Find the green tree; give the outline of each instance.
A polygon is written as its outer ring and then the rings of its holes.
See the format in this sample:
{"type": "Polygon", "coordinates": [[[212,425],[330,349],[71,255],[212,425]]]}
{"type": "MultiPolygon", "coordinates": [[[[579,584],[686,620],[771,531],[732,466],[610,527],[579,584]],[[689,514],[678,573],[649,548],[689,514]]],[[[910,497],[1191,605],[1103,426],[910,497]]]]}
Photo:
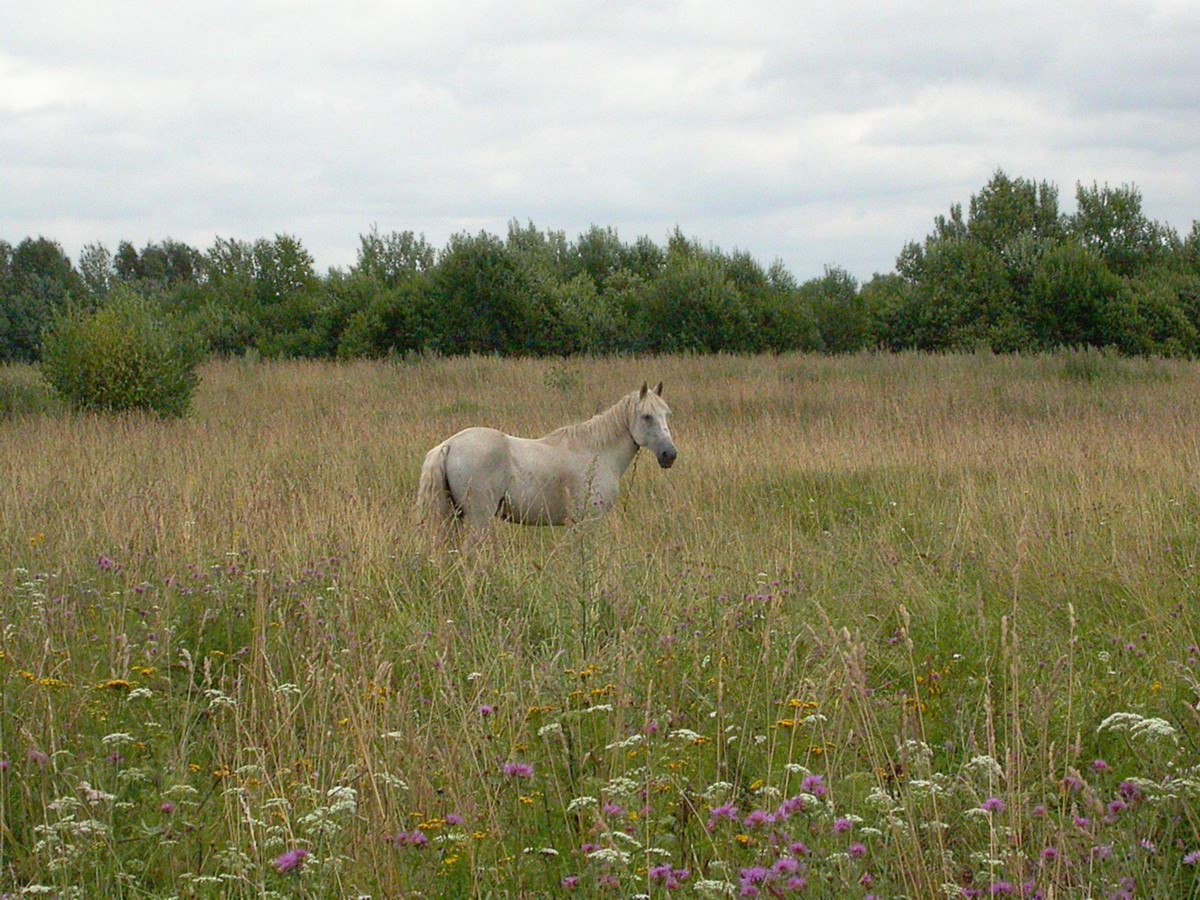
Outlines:
{"type": "Polygon", "coordinates": [[[1121,276],[1132,277],[1153,266],[1162,263],[1179,246],[1179,239],[1173,230],[1149,219],[1143,212],[1141,192],[1130,184],[1115,188],[1093,184],[1090,188],[1079,184],[1076,191],[1077,211],[1069,218],[1068,231],[1075,240],[1101,257],[1112,272],[1121,276]]]}

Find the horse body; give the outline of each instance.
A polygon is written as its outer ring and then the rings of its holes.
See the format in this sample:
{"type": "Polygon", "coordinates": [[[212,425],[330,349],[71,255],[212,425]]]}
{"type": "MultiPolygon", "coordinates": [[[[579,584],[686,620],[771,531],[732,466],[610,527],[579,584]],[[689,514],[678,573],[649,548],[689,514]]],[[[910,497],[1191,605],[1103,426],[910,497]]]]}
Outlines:
{"type": "Polygon", "coordinates": [[[653,450],[664,468],[672,465],[677,455],[665,420],[670,410],[661,398],[661,383],[653,393],[644,386],[585,423],[563,427],[539,439],[517,438],[491,428],[473,427],[460,431],[427,453],[418,492],[418,507],[428,525],[446,525],[459,517],[474,534],[484,530],[494,517],[529,525],[559,525],[606,512],[616,502],[620,479],[642,445],[653,450]]]}

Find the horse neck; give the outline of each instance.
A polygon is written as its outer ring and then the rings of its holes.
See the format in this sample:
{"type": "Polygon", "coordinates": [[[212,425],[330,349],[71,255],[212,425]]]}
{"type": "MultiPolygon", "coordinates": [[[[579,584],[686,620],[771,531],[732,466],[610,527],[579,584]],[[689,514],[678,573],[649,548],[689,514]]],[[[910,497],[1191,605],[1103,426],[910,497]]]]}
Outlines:
{"type": "Polygon", "coordinates": [[[578,449],[588,450],[611,462],[619,476],[628,466],[638,450],[628,427],[632,394],[623,398],[607,410],[582,423],[564,427],[548,435],[546,439],[578,449]]]}

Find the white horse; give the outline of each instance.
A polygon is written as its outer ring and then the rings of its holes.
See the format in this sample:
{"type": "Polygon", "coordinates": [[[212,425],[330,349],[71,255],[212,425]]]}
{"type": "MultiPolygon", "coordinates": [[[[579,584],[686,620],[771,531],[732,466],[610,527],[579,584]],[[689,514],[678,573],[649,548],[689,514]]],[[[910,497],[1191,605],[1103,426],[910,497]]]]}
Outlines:
{"type": "Polygon", "coordinates": [[[588,421],[560,428],[537,440],[515,437],[484,426],[462,430],[428,452],[422,468],[416,503],[424,524],[439,530],[460,519],[477,538],[495,517],[527,525],[561,525],[606,512],[616,501],[621,476],[642,446],[653,452],[662,468],[670,468],[678,457],[667,422],[670,412],[660,384],[651,392],[645,384],[588,421]]]}

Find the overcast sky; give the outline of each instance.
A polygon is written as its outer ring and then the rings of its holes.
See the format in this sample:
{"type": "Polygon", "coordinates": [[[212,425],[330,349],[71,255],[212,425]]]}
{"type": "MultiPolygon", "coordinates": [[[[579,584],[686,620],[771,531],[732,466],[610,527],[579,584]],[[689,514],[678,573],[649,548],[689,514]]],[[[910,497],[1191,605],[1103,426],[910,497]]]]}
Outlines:
{"type": "Polygon", "coordinates": [[[359,235],[370,228],[421,232],[438,247],[457,230],[505,232],[511,218],[576,235],[593,223],[662,242],[675,226],[709,244],[747,250],[766,264],[778,257],[801,281],[837,264],[862,277],[891,269],[904,242],[928,234],[934,216],[979,190],[995,171],[1055,182],[1069,211],[1077,181],[1138,185],[1147,215],[1187,232],[1200,204],[1200,0],[1060,2],[675,2],[600,0],[585,2],[227,2],[8,0],[0,17],[0,237],[13,242],[38,233],[59,240],[73,259],[88,241],[145,243],[171,237],[206,249],[215,235],[251,239],[287,232],[299,237],[322,268],[353,263],[359,235]]]}

